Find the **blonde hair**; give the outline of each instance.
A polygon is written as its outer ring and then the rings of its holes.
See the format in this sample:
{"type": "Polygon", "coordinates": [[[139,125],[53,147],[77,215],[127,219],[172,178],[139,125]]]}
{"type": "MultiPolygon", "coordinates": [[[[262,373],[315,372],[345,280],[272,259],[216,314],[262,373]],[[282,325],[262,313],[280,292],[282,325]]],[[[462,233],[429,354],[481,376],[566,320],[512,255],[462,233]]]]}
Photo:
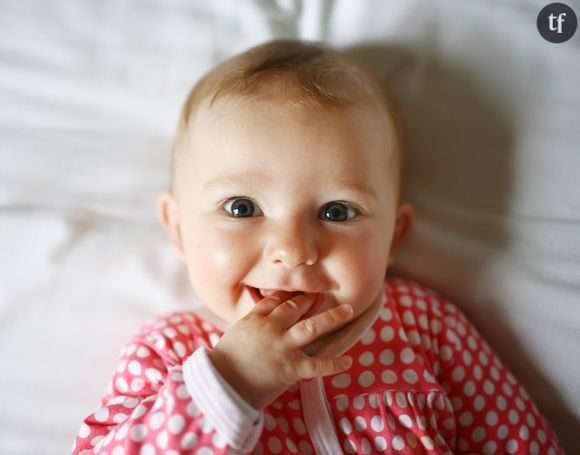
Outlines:
{"type": "Polygon", "coordinates": [[[172,189],[175,184],[175,178],[183,141],[187,133],[190,120],[204,103],[209,109],[217,101],[223,98],[240,98],[255,101],[276,101],[288,106],[322,108],[338,108],[356,105],[367,105],[383,112],[392,119],[395,132],[395,151],[399,169],[398,201],[400,200],[403,164],[402,124],[392,102],[373,75],[344,54],[329,48],[322,43],[296,40],[274,40],[257,46],[232,57],[213,68],[195,84],[183,105],[172,149],[172,189]]]}

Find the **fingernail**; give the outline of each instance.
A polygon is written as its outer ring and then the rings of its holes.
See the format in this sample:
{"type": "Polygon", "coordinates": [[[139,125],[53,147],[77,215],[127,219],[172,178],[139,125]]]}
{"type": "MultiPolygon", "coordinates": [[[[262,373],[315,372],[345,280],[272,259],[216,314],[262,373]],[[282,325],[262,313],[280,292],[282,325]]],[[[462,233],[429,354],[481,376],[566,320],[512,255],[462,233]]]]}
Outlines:
{"type": "Polygon", "coordinates": [[[345,305],[341,305],[340,310],[342,313],[347,314],[351,314],[353,311],[353,307],[347,304],[345,305]]]}

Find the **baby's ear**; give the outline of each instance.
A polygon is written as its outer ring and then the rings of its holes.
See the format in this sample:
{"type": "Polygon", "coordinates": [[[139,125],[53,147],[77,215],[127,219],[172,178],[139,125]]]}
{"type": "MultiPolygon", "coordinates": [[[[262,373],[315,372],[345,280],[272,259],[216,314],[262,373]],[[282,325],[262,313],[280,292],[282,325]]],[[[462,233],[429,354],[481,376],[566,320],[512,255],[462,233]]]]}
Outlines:
{"type": "Polygon", "coordinates": [[[395,228],[391,245],[391,249],[389,254],[388,267],[390,267],[395,261],[395,255],[396,251],[403,242],[409,235],[415,223],[415,208],[409,203],[406,202],[399,205],[397,212],[395,224],[395,228]]]}
{"type": "Polygon", "coordinates": [[[180,225],[176,201],[170,192],[165,191],[159,195],[157,205],[157,212],[162,224],[169,236],[172,243],[176,249],[181,259],[185,260],[183,245],[180,229],[180,225]]]}

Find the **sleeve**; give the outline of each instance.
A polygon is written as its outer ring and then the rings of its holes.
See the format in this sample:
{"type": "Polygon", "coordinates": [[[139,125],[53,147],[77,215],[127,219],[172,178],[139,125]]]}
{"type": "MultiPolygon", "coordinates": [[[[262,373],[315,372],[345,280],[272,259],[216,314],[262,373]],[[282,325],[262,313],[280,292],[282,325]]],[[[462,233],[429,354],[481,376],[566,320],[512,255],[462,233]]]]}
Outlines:
{"type": "Polygon", "coordinates": [[[207,356],[209,348],[202,344],[193,352],[186,352],[185,345],[193,346],[190,333],[188,338],[169,326],[162,331],[146,337],[138,335],[123,348],[117,366],[106,393],[99,403],[96,410],[83,421],[74,443],[72,453],[76,455],[138,453],[142,454],[181,453],[192,449],[209,448],[208,454],[249,453],[256,444],[263,428],[263,414],[250,406],[234,391],[213,367],[207,356]]]}
{"type": "Polygon", "coordinates": [[[509,454],[564,454],[555,435],[526,391],[502,363],[473,325],[454,305],[442,299],[440,307],[440,319],[430,327],[432,331],[438,332],[440,372],[439,380],[448,394],[455,415],[456,425],[456,453],[509,454]]]}

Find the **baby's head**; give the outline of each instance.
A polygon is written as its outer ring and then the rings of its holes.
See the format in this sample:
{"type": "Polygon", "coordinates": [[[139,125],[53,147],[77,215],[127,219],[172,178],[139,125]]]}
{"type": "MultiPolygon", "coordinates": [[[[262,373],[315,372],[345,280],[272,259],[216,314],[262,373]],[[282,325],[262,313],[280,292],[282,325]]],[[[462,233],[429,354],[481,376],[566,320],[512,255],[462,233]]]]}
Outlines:
{"type": "Polygon", "coordinates": [[[355,318],[374,302],[381,291],[387,267],[393,263],[396,249],[410,230],[415,215],[410,204],[401,203],[402,149],[400,125],[391,105],[373,76],[343,55],[318,44],[295,41],[275,41],[255,47],[220,64],[198,82],[185,103],[174,142],[171,191],[162,194],[159,200],[160,217],[182,259],[186,262],[191,282],[198,296],[213,312],[230,324],[240,320],[270,289],[324,294],[325,299],[318,312],[345,303],[353,306],[355,318]]]}

